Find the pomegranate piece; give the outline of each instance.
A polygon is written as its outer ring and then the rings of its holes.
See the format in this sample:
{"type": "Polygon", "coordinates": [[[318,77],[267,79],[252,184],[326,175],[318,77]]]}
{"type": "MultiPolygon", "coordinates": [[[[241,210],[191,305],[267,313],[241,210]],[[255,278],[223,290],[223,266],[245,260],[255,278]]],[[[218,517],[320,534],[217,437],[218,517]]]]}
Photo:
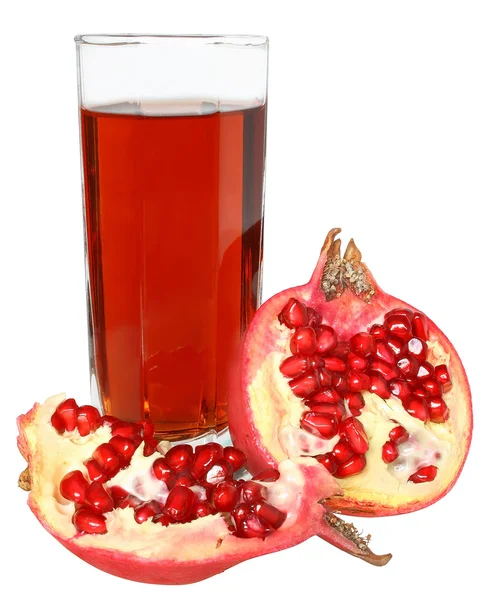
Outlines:
{"type": "Polygon", "coordinates": [[[51,422],[52,426],[56,429],[59,434],[63,434],[65,431],[65,425],[63,420],[61,416],[55,411],[52,416],[51,418],[51,422]]]}
{"type": "Polygon", "coordinates": [[[332,383],[332,376],[326,369],[322,368],[317,370],[318,375],[321,388],[328,388],[332,383]]]}
{"type": "Polygon", "coordinates": [[[204,478],[206,483],[211,485],[215,485],[223,481],[228,478],[232,477],[233,473],[233,468],[230,463],[223,459],[219,459],[213,463],[213,464],[207,472],[204,478]]]}
{"type": "Polygon", "coordinates": [[[338,466],[336,471],[334,475],[337,478],[344,478],[349,477],[355,475],[359,473],[365,468],[366,464],[366,458],[362,455],[355,455],[343,464],[338,466]]]}
{"type": "Polygon", "coordinates": [[[76,470],[68,473],[64,476],[60,483],[59,489],[61,494],[65,499],[70,500],[79,504],[83,504],[85,500],[85,495],[89,485],[87,481],[80,470],[76,470]]]}
{"type": "Polygon", "coordinates": [[[317,371],[312,371],[293,379],[288,383],[294,395],[301,398],[305,398],[320,389],[320,380],[317,371]]]}
{"type": "Polygon", "coordinates": [[[401,444],[409,439],[409,434],[404,427],[399,425],[391,430],[389,433],[389,439],[396,444],[401,444]]]}
{"type": "Polygon", "coordinates": [[[317,348],[317,340],[315,330],[311,327],[301,327],[296,330],[291,338],[290,347],[291,352],[296,355],[300,354],[306,356],[313,354],[317,348]]]}
{"type": "Polygon", "coordinates": [[[433,481],[436,477],[438,470],[436,466],[431,465],[427,466],[421,468],[409,477],[409,481],[413,483],[424,483],[433,481]]]}
{"type": "Polygon", "coordinates": [[[398,398],[403,401],[407,400],[411,394],[411,388],[410,383],[403,379],[397,378],[389,381],[389,387],[392,395],[396,396],[398,398]]]}
{"type": "Polygon", "coordinates": [[[242,497],[243,501],[249,504],[262,500],[267,498],[267,489],[262,485],[254,481],[247,481],[242,484],[241,489],[242,497]]]}
{"type": "Polygon", "coordinates": [[[335,332],[333,328],[326,325],[322,325],[315,330],[316,334],[316,350],[317,354],[321,356],[325,356],[335,349],[337,342],[337,337],[335,332]]]}
{"type": "Polygon", "coordinates": [[[427,344],[423,340],[416,337],[412,337],[407,343],[407,347],[409,355],[413,356],[419,361],[423,361],[426,359],[428,351],[427,344]]]}
{"type": "Polygon", "coordinates": [[[194,518],[199,518],[207,516],[212,514],[216,514],[217,511],[211,506],[209,502],[205,501],[198,501],[193,504],[191,512],[191,516],[194,518]]]}
{"type": "Polygon", "coordinates": [[[234,522],[237,530],[238,530],[242,521],[246,515],[252,512],[251,505],[244,502],[242,502],[235,507],[231,513],[234,522]]]}
{"type": "Polygon", "coordinates": [[[369,392],[376,394],[383,399],[389,399],[391,395],[390,387],[389,384],[381,374],[377,372],[370,372],[370,385],[368,389],[369,392]]]}
{"type": "Polygon", "coordinates": [[[352,352],[360,356],[365,357],[369,356],[373,352],[375,344],[374,338],[371,334],[362,332],[355,335],[351,338],[349,342],[350,346],[352,352]]]}
{"type": "Polygon", "coordinates": [[[365,406],[365,401],[361,393],[357,392],[347,392],[342,396],[347,402],[348,408],[353,416],[359,416],[362,410],[365,406]]]}
{"type": "Polygon", "coordinates": [[[314,458],[321,464],[326,468],[329,473],[334,474],[337,469],[337,465],[331,453],[324,453],[326,454],[316,455],[314,458]]]}
{"type": "Polygon", "coordinates": [[[363,454],[367,452],[369,448],[369,442],[363,424],[357,419],[353,417],[349,417],[341,424],[349,445],[356,454],[363,454]]]}
{"type": "Polygon", "coordinates": [[[166,500],[164,510],[167,514],[176,521],[181,521],[187,518],[191,512],[195,497],[193,491],[186,487],[178,486],[171,490],[166,500]]]}
{"type": "Polygon", "coordinates": [[[139,504],[134,510],[134,518],[137,523],[141,524],[154,517],[161,513],[161,508],[159,504],[155,501],[150,501],[139,504]]]}
{"type": "Polygon", "coordinates": [[[393,365],[396,359],[396,355],[387,342],[383,340],[378,340],[375,344],[375,348],[373,354],[373,356],[384,361],[386,363],[393,365]]]}
{"type": "Polygon", "coordinates": [[[350,369],[364,370],[368,367],[369,363],[369,359],[350,352],[348,356],[348,365],[350,369]]]}
{"type": "Polygon", "coordinates": [[[152,522],[154,523],[158,523],[165,527],[167,527],[171,524],[175,522],[169,515],[164,514],[160,514],[154,517],[153,516],[152,522]]]}
{"type": "Polygon", "coordinates": [[[112,445],[108,443],[103,443],[94,450],[92,456],[104,473],[109,474],[116,473],[120,465],[120,461],[118,453],[112,445]]]}
{"type": "Polygon", "coordinates": [[[143,430],[142,426],[135,423],[128,423],[120,421],[116,421],[111,425],[112,435],[115,436],[119,436],[129,438],[142,438],[143,430]]]}
{"type": "Polygon", "coordinates": [[[194,453],[191,445],[187,444],[179,444],[169,449],[166,455],[166,463],[175,471],[182,471],[191,468],[194,460],[194,453]]]}
{"type": "Polygon", "coordinates": [[[413,395],[422,399],[425,399],[429,397],[429,393],[424,387],[420,385],[416,385],[413,389],[412,391],[413,395]]]}
{"type": "Polygon", "coordinates": [[[376,372],[381,374],[386,381],[399,377],[399,370],[392,364],[386,362],[380,359],[373,359],[371,362],[371,367],[372,371],[376,372]]]}
{"type": "Polygon", "coordinates": [[[437,423],[442,423],[446,421],[450,416],[450,412],[448,407],[444,400],[441,397],[437,396],[435,397],[431,397],[426,400],[426,404],[428,409],[431,421],[437,423]]]}
{"type": "Polygon", "coordinates": [[[234,472],[238,471],[239,469],[243,468],[246,463],[246,457],[244,453],[236,448],[232,446],[224,447],[224,458],[231,466],[234,472]]]}
{"type": "Polygon", "coordinates": [[[283,361],[279,367],[282,374],[286,377],[296,377],[304,373],[311,368],[311,364],[310,357],[296,355],[294,356],[290,356],[283,361]]]}
{"type": "Polygon", "coordinates": [[[79,508],[73,515],[72,521],[77,531],[90,534],[107,534],[106,519],[103,515],[95,513],[95,512],[87,508],[79,508]]]}
{"type": "Polygon", "coordinates": [[[399,455],[399,451],[396,443],[392,441],[387,441],[382,447],[382,460],[388,464],[396,460],[399,455]]]}
{"type": "Polygon", "coordinates": [[[434,368],[432,364],[426,361],[423,361],[419,366],[419,368],[416,376],[418,380],[419,379],[425,379],[433,377],[434,373],[434,368]]]}
{"type": "Polygon", "coordinates": [[[113,437],[109,440],[109,444],[113,446],[119,455],[123,463],[129,463],[134,453],[137,448],[137,444],[131,439],[122,437],[118,435],[113,437]]]}
{"type": "Polygon", "coordinates": [[[153,472],[157,479],[161,480],[168,485],[170,481],[174,478],[174,471],[169,465],[165,457],[160,457],[154,461],[153,466],[153,472]]]}
{"type": "Polygon", "coordinates": [[[94,406],[88,405],[84,405],[79,408],[77,412],[77,428],[81,436],[84,437],[97,430],[102,424],[102,420],[98,410],[94,406]]]}
{"type": "Polygon", "coordinates": [[[286,514],[268,503],[263,501],[258,501],[253,506],[253,513],[257,515],[262,521],[268,524],[268,526],[276,530],[282,526],[286,519],[286,514]]]}
{"type": "Polygon", "coordinates": [[[340,421],[344,418],[346,414],[346,410],[342,403],[338,403],[318,402],[313,400],[309,400],[305,402],[306,407],[311,411],[319,413],[330,414],[337,418],[338,421],[340,421]]]}
{"type": "Polygon", "coordinates": [[[346,441],[342,440],[336,443],[332,451],[331,458],[336,467],[333,472],[336,472],[337,465],[341,465],[345,463],[354,455],[354,451],[346,441]]]}
{"type": "Polygon", "coordinates": [[[213,505],[219,512],[231,512],[238,502],[240,498],[240,490],[236,488],[232,482],[225,481],[217,485],[213,491],[212,496],[213,505]]]}
{"type": "Polygon", "coordinates": [[[416,396],[411,395],[411,397],[403,403],[405,410],[412,416],[422,421],[428,421],[430,417],[429,411],[426,404],[424,400],[416,396]]]}
{"type": "Polygon", "coordinates": [[[440,364],[435,367],[435,372],[434,374],[436,379],[443,387],[444,391],[448,391],[452,387],[449,373],[446,364],[440,364]]]}
{"type": "Polygon", "coordinates": [[[275,469],[269,468],[261,471],[251,479],[257,481],[274,482],[278,480],[280,476],[279,470],[275,469]]]}
{"type": "Polygon", "coordinates": [[[143,438],[146,439],[153,438],[155,433],[155,428],[153,424],[149,421],[145,419],[144,420],[138,421],[136,425],[141,427],[142,433],[143,438]]]}
{"type": "Polygon", "coordinates": [[[87,470],[90,481],[97,481],[101,483],[105,483],[108,479],[108,477],[103,471],[97,461],[93,459],[90,459],[86,461],[85,460],[84,464],[87,470]]]}
{"type": "Polygon", "coordinates": [[[373,324],[370,329],[370,333],[375,340],[381,340],[385,338],[386,336],[386,331],[383,325],[377,324],[373,324]]]}
{"type": "Polygon", "coordinates": [[[75,430],[77,425],[77,418],[78,408],[77,404],[73,398],[70,398],[65,400],[57,407],[56,411],[57,415],[63,423],[64,427],[67,432],[71,432],[75,430]]]}
{"type": "Polygon", "coordinates": [[[183,486],[190,487],[195,484],[195,479],[188,470],[184,470],[177,473],[171,478],[167,484],[167,486],[170,490],[176,486],[183,486]]]}
{"type": "Polygon", "coordinates": [[[250,538],[260,538],[265,539],[271,531],[268,525],[256,515],[252,513],[246,513],[237,526],[237,534],[239,537],[250,538]]]}
{"type": "Polygon", "coordinates": [[[114,509],[114,502],[111,496],[107,492],[101,483],[96,481],[93,481],[86,490],[85,497],[85,505],[97,513],[104,513],[109,512],[114,509]]]}
{"type": "Polygon", "coordinates": [[[413,335],[422,340],[426,340],[429,339],[429,329],[428,320],[426,316],[422,313],[418,312],[414,312],[412,319],[412,329],[413,335]]]}
{"type": "Polygon", "coordinates": [[[302,415],[300,422],[300,426],[308,432],[324,439],[331,439],[337,434],[338,428],[338,424],[337,420],[333,415],[308,411],[302,415]]]}
{"type": "Polygon", "coordinates": [[[402,339],[398,337],[390,335],[386,335],[386,342],[388,346],[391,350],[396,358],[401,358],[407,351],[407,346],[406,342],[402,339]]]}
{"type": "Polygon", "coordinates": [[[328,371],[333,372],[338,372],[342,373],[346,371],[347,366],[345,361],[341,358],[333,356],[329,357],[325,357],[324,361],[325,363],[325,367],[328,371]]]}
{"type": "Polygon", "coordinates": [[[111,428],[116,422],[121,423],[116,417],[109,415],[103,415],[102,418],[102,426],[108,426],[111,428]]]}
{"type": "Polygon", "coordinates": [[[403,339],[403,340],[408,341],[412,334],[412,328],[410,320],[408,315],[402,314],[393,314],[390,312],[385,316],[384,323],[384,327],[390,334],[403,339]]]}
{"type": "Polygon", "coordinates": [[[294,329],[308,325],[308,314],[306,305],[300,302],[296,298],[291,298],[279,314],[278,317],[279,322],[289,328],[294,329]]]}
{"type": "Polygon", "coordinates": [[[195,454],[193,464],[191,471],[192,475],[197,479],[199,479],[205,474],[215,461],[223,457],[223,449],[221,445],[213,442],[197,446],[195,449],[195,454]]]}
{"type": "Polygon", "coordinates": [[[421,386],[427,391],[429,396],[440,396],[442,393],[442,386],[435,378],[426,378],[421,381],[421,386]]]}
{"type": "Polygon", "coordinates": [[[331,388],[327,388],[318,392],[317,392],[311,396],[311,400],[318,403],[337,403],[342,400],[342,396],[335,389],[331,388]]]}
{"type": "Polygon", "coordinates": [[[354,392],[359,392],[364,391],[369,389],[371,382],[369,376],[364,373],[352,369],[348,373],[346,382],[348,390],[354,392]]]}

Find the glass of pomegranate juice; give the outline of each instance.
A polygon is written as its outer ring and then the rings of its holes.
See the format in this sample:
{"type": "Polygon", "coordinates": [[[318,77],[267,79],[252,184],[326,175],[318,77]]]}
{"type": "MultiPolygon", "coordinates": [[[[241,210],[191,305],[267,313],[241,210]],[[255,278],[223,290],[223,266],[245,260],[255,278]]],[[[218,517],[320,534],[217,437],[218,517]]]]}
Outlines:
{"type": "Polygon", "coordinates": [[[106,413],[128,421],[151,419],[160,438],[178,440],[215,435],[226,429],[229,380],[241,337],[259,304],[261,276],[268,39],[260,36],[81,35],[76,37],[81,135],[92,397],[106,413]]]}

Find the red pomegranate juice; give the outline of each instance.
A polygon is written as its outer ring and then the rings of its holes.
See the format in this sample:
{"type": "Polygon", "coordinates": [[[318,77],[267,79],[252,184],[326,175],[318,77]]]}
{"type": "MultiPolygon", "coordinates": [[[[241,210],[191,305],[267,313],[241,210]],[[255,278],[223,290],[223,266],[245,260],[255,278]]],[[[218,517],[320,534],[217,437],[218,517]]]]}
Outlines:
{"type": "Polygon", "coordinates": [[[117,105],[96,111],[82,109],[81,113],[91,341],[91,366],[105,412],[130,421],[148,418],[155,424],[158,435],[168,439],[186,439],[214,429],[218,432],[227,425],[228,376],[242,333],[251,320],[259,300],[265,136],[265,107],[200,114],[142,114],[129,110],[130,105],[117,105]]]}

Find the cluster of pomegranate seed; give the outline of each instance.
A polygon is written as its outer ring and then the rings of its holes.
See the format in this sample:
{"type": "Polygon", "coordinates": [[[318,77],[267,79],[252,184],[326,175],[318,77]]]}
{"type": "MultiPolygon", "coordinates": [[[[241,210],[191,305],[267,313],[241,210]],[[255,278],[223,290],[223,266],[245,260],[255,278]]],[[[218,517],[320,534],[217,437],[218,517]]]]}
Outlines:
{"type": "MultiPolygon", "coordinates": [[[[447,366],[442,364],[435,367],[427,361],[429,332],[426,315],[406,309],[394,309],[385,314],[383,324],[373,324],[368,331],[355,334],[348,340],[339,340],[336,332],[331,326],[322,323],[322,317],[317,311],[292,297],[278,316],[280,323],[294,330],[290,340],[291,355],[280,364],[280,371],[288,379],[293,394],[303,400],[306,410],[300,420],[300,426],[310,433],[327,440],[341,436],[332,451],[317,457],[335,477],[344,478],[361,472],[366,464],[365,454],[369,446],[363,425],[357,418],[366,404],[361,392],[370,391],[386,401],[392,396],[400,400],[405,410],[412,416],[424,422],[444,423],[449,417],[449,410],[441,395],[452,387],[447,366]]],[[[392,462],[398,455],[397,443],[391,439],[383,454],[385,462],[392,462]]]]}
{"type": "Polygon", "coordinates": [[[225,517],[232,532],[239,537],[266,537],[284,523],[286,514],[267,502],[267,487],[259,482],[274,482],[281,476],[276,469],[266,469],[251,480],[234,479],[234,475],[246,464],[246,455],[232,446],[223,448],[219,443],[209,443],[192,448],[189,444],[178,444],[162,455],[157,451],[158,442],[154,437],[154,426],[149,422],[127,423],[110,416],[101,417],[97,409],[91,406],[78,407],[74,399],[67,399],[59,405],[52,416],[52,424],[59,433],[78,431],[84,436],[104,425],[111,427],[112,436],[109,442],[100,444],[85,463],[86,475],[79,470],[68,472],[61,481],[59,488],[61,496],[75,503],[75,510],[72,521],[78,532],[101,534],[107,533],[105,514],[117,508],[133,508],[135,521],[140,524],[150,520],[165,526],[175,523],[185,523],[208,515],[220,513],[225,517]],[[145,456],[159,454],[152,466],[152,476],[165,484],[167,491],[159,500],[144,501],[118,486],[105,486],[118,472],[127,468],[136,450],[143,443],[145,456]],[[79,415],[90,415],[86,422],[80,427],[79,415]]]}

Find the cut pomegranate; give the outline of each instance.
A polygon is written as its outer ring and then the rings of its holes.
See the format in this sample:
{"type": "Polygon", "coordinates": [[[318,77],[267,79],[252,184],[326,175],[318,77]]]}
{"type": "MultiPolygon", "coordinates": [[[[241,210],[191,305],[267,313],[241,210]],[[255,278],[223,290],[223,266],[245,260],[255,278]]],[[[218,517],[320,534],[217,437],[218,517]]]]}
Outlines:
{"type": "MultiPolygon", "coordinates": [[[[299,463],[287,459],[276,469],[270,467],[258,473],[254,481],[233,480],[234,471],[243,468],[245,457],[241,450],[230,446],[224,449],[217,444],[198,445],[194,450],[187,444],[179,444],[166,451],[163,445],[150,456],[145,456],[142,442],[136,449],[112,430],[114,424],[122,432],[136,431],[129,424],[109,422],[102,430],[88,434],[82,447],[78,430],[60,432],[50,421],[64,397],[54,397],[19,418],[19,447],[30,465],[21,479],[24,488],[31,488],[29,503],[34,512],[51,533],[78,556],[101,569],[120,576],[151,583],[188,583],[206,578],[249,558],[291,546],[315,535],[319,535],[336,546],[374,564],[386,564],[391,555],[379,557],[371,553],[364,538],[356,536],[351,525],[343,527],[337,517],[323,509],[320,501],[340,494],[340,489],[325,464],[309,457],[299,463]],[[90,483],[84,475],[96,466],[107,479],[90,483]],[[57,481],[69,464],[73,469],[57,481]],[[52,497],[52,489],[61,490],[52,497]]],[[[142,422],[139,427],[151,447],[158,446],[142,422]]],[[[343,464],[338,467],[348,471],[357,467],[343,464]]]]}
{"type": "Polygon", "coordinates": [[[247,331],[242,348],[240,385],[233,381],[229,411],[229,424],[235,446],[244,451],[251,471],[273,467],[286,458],[313,456],[339,480],[345,496],[331,498],[328,505],[346,514],[388,515],[409,512],[433,503],[450,490],[459,475],[468,452],[472,427],[470,391],[460,359],[447,338],[425,314],[382,291],[361,259],[361,254],[352,239],[343,257],[340,253],[339,229],[329,232],[310,283],[277,294],[259,309],[247,331]],[[428,481],[429,486],[415,487],[417,467],[426,463],[430,456],[435,457],[436,476],[428,481]],[[307,322],[294,327],[283,322],[296,301],[297,312],[309,315],[307,322]],[[321,377],[317,359],[322,359],[331,379],[329,384],[321,377]],[[326,338],[328,343],[313,346],[312,325],[319,341],[326,338]]]}

